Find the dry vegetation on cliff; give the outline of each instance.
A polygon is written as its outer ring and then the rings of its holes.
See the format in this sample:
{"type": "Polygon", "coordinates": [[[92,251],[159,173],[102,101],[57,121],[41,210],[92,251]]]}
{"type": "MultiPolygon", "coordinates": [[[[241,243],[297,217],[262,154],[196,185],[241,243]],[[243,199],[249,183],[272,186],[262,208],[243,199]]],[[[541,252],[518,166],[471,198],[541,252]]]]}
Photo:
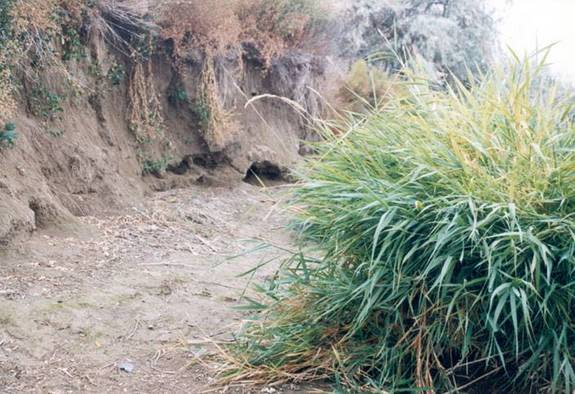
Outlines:
{"type": "Polygon", "coordinates": [[[252,43],[258,48],[262,57],[267,62],[287,49],[301,46],[306,36],[322,16],[323,1],[301,0],[215,0],[209,3],[201,0],[165,2],[158,8],[159,19],[162,29],[162,37],[174,40],[175,48],[186,47],[199,47],[206,51],[214,53],[226,51],[235,48],[241,49],[243,44],[252,43]]]}
{"type": "Polygon", "coordinates": [[[0,47],[0,120],[5,120],[14,113],[21,80],[26,79],[33,83],[38,79],[38,75],[50,68],[55,71],[71,78],[66,62],[73,60],[80,61],[88,56],[87,52],[90,41],[101,38],[122,49],[133,52],[132,45],[136,38],[143,38],[148,26],[143,20],[140,8],[136,6],[139,2],[127,3],[120,3],[110,0],[88,1],[84,0],[0,0],[0,35],[2,39],[0,47]]]}
{"type": "MultiPolygon", "coordinates": [[[[197,93],[199,97],[196,106],[203,123],[203,136],[209,144],[220,150],[224,142],[237,126],[234,122],[232,114],[222,108],[215,68],[215,58],[232,53],[256,52],[249,55],[261,64],[263,70],[270,66],[272,59],[282,56],[286,51],[300,47],[312,36],[314,27],[323,17],[322,9],[324,1],[298,0],[217,0],[209,2],[195,0],[191,1],[166,1],[157,6],[154,12],[161,27],[160,35],[162,39],[170,41],[173,47],[173,60],[176,68],[181,68],[182,53],[191,49],[199,49],[204,59],[197,93]]],[[[242,73],[240,61],[238,73],[242,73]]]]}

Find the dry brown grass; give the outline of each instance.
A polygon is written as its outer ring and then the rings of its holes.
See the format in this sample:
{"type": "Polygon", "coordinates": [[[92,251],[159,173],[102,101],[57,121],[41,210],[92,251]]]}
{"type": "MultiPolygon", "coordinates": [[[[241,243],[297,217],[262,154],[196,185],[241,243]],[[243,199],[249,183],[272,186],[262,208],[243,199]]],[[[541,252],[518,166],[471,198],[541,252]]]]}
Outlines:
{"type": "MultiPolygon", "coordinates": [[[[37,64],[46,64],[53,63],[57,50],[54,39],[62,36],[64,25],[80,26],[82,9],[85,5],[85,0],[15,0],[10,13],[13,39],[21,53],[22,57],[33,56],[37,64]]],[[[15,60],[22,59],[13,59],[13,65],[15,60]]]]}
{"type": "Polygon", "coordinates": [[[226,141],[231,137],[235,124],[233,120],[233,114],[227,111],[223,108],[219,98],[216,76],[213,59],[209,58],[204,61],[199,90],[200,101],[206,116],[205,123],[202,128],[203,138],[213,151],[222,150],[225,146],[226,141]]]}
{"type": "Polygon", "coordinates": [[[398,82],[397,76],[393,76],[379,69],[369,66],[367,62],[363,60],[359,60],[353,64],[342,85],[337,94],[337,106],[339,110],[355,112],[364,112],[369,109],[379,107],[391,98],[401,93],[401,86],[398,82]]]}
{"type": "MultiPolygon", "coordinates": [[[[57,51],[54,39],[62,34],[62,22],[55,16],[65,14],[57,10],[65,10],[66,22],[71,23],[74,19],[80,24],[82,0],[14,0],[9,12],[10,26],[10,39],[6,39],[0,46],[0,120],[5,121],[14,115],[17,106],[14,70],[17,70],[29,79],[33,79],[34,75],[28,71],[28,64],[32,59],[35,64],[57,66],[57,51]]],[[[64,67],[60,67],[63,74],[68,75],[64,67]]]]}
{"type": "Polygon", "coordinates": [[[207,2],[200,0],[190,0],[192,1],[171,2],[164,5],[160,10],[159,22],[160,21],[162,37],[166,39],[173,39],[177,56],[181,48],[198,47],[207,52],[217,51],[225,48],[234,43],[240,35],[242,30],[240,22],[236,16],[235,11],[239,0],[214,0],[207,2]]]}
{"type": "Polygon", "coordinates": [[[237,10],[237,15],[244,27],[242,40],[254,43],[259,49],[266,61],[288,49],[299,45],[310,31],[313,19],[317,14],[322,1],[288,0],[240,0],[237,10]]]}
{"type": "Polygon", "coordinates": [[[129,125],[137,140],[142,143],[153,141],[162,136],[163,126],[163,119],[161,115],[160,103],[151,78],[152,73],[151,64],[148,60],[147,62],[135,62],[131,71],[128,86],[129,110],[129,125]]]}
{"type": "Polygon", "coordinates": [[[309,31],[314,17],[318,15],[322,1],[302,0],[213,0],[209,2],[201,0],[190,0],[186,1],[166,1],[157,9],[162,38],[173,40],[177,55],[182,48],[199,47],[208,53],[222,52],[231,48],[240,48],[242,43],[249,42],[255,44],[266,62],[291,47],[297,46],[309,31]]]}
{"type": "Polygon", "coordinates": [[[119,2],[115,0],[99,0],[94,8],[90,9],[88,24],[88,36],[91,41],[104,40],[113,47],[128,55],[132,53],[132,41],[145,39],[147,32],[157,29],[154,24],[145,20],[144,16],[148,11],[148,7],[146,2],[141,0],[130,0],[119,2]]]}
{"type": "Polygon", "coordinates": [[[16,0],[11,11],[12,27],[14,34],[19,35],[23,33],[27,33],[34,36],[58,30],[59,27],[53,17],[54,11],[58,4],[58,0],[16,0]]]}
{"type": "Polygon", "coordinates": [[[14,114],[17,108],[17,104],[14,93],[16,89],[13,82],[12,72],[9,66],[13,55],[11,54],[16,52],[16,50],[11,44],[7,47],[5,47],[0,50],[0,125],[8,121],[14,114]]]}
{"type": "Polygon", "coordinates": [[[148,140],[153,139],[162,122],[160,115],[158,98],[149,79],[151,73],[150,66],[147,61],[140,59],[132,45],[133,42],[144,42],[149,37],[145,34],[153,27],[142,18],[146,10],[142,6],[144,2],[137,0],[118,1],[112,0],[98,0],[93,3],[83,0],[14,0],[10,13],[10,39],[1,46],[0,55],[0,120],[10,118],[16,109],[14,78],[13,71],[18,70],[31,86],[38,83],[38,72],[45,74],[44,67],[49,66],[52,72],[62,76],[73,86],[79,84],[71,76],[66,65],[62,60],[63,44],[67,38],[66,32],[73,31],[78,32],[85,27],[89,39],[105,40],[134,60],[129,82],[129,91],[130,107],[129,120],[139,140],[148,140]],[[30,69],[29,65],[30,61],[41,68],[30,69]]]}

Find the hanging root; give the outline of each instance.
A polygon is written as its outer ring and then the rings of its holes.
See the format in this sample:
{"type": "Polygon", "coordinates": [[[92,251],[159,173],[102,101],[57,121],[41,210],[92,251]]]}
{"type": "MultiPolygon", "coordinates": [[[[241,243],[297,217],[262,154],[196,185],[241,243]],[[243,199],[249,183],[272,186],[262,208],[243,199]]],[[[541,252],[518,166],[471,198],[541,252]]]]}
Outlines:
{"type": "Polygon", "coordinates": [[[213,151],[221,150],[230,136],[233,126],[232,114],[224,109],[221,104],[218,93],[217,81],[214,66],[214,57],[207,55],[202,71],[199,92],[199,100],[197,104],[196,112],[199,116],[201,124],[201,130],[203,138],[213,151]]]}
{"type": "Polygon", "coordinates": [[[139,61],[135,63],[130,74],[128,89],[129,101],[129,121],[130,127],[136,138],[139,142],[143,143],[155,140],[163,135],[163,119],[161,115],[161,106],[151,78],[152,73],[151,68],[151,61],[148,60],[143,62],[139,61]]]}
{"type": "Polygon", "coordinates": [[[138,41],[144,40],[149,32],[158,29],[154,24],[145,20],[144,15],[148,12],[145,2],[133,1],[134,0],[120,2],[113,0],[99,0],[93,10],[88,31],[91,36],[103,38],[111,45],[126,54],[130,54],[132,50],[132,43],[138,41]]]}

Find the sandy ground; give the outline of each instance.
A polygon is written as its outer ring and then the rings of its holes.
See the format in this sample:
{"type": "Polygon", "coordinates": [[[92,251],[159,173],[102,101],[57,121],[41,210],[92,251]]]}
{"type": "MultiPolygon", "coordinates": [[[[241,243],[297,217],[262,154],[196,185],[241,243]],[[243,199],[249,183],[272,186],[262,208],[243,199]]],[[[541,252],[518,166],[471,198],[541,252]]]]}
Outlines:
{"type": "MultiPolygon", "coordinates": [[[[84,392],[199,393],[207,390],[224,391],[213,386],[217,361],[213,361],[214,348],[208,342],[229,340],[240,325],[243,313],[232,309],[241,303],[240,298],[250,279],[237,276],[279,252],[272,250],[245,255],[241,253],[256,246],[250,239],[261,239],[288,247],[291,239],[284,228],[285,222],[277,203],[284,193],[277,188],[263,189],[244,184],[233,188],[199,188],[175,190],[152,195],[146,204],[120,216],[80,218],[84,231],[74,235],[48,230],[40,231],[18,248],[0,256],[0,391],[8,393],[31,392],[53,393],[84,392]]],[[[269,265],[256,272],[255,280],[274,274],[275,266],[269,265]]],[[[240,392],[276,392],[270,388],[249,388],[240,392]]],[[[292,392],[305,392],[293,387],[292,392]]]]}

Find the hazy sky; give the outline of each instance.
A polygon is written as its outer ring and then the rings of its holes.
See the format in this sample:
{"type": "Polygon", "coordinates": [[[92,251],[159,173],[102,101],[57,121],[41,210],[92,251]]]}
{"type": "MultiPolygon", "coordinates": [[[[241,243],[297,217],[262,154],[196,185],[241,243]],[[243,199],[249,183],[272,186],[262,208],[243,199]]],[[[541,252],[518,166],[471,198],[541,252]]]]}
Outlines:
{"type": "Polygon", "coordinates": [[[557,41],[556,46],[552,49],[549,61],[555,71],[575,83],[575,0],[514,0],[510,2],[506,0],[491,0],[493,5],[497,7],[501,21],[501,30],[504,44],[511,46],[514,50],[522,54],[526,51],[533,52],[537,47],[541,48],[557,41]]]}

